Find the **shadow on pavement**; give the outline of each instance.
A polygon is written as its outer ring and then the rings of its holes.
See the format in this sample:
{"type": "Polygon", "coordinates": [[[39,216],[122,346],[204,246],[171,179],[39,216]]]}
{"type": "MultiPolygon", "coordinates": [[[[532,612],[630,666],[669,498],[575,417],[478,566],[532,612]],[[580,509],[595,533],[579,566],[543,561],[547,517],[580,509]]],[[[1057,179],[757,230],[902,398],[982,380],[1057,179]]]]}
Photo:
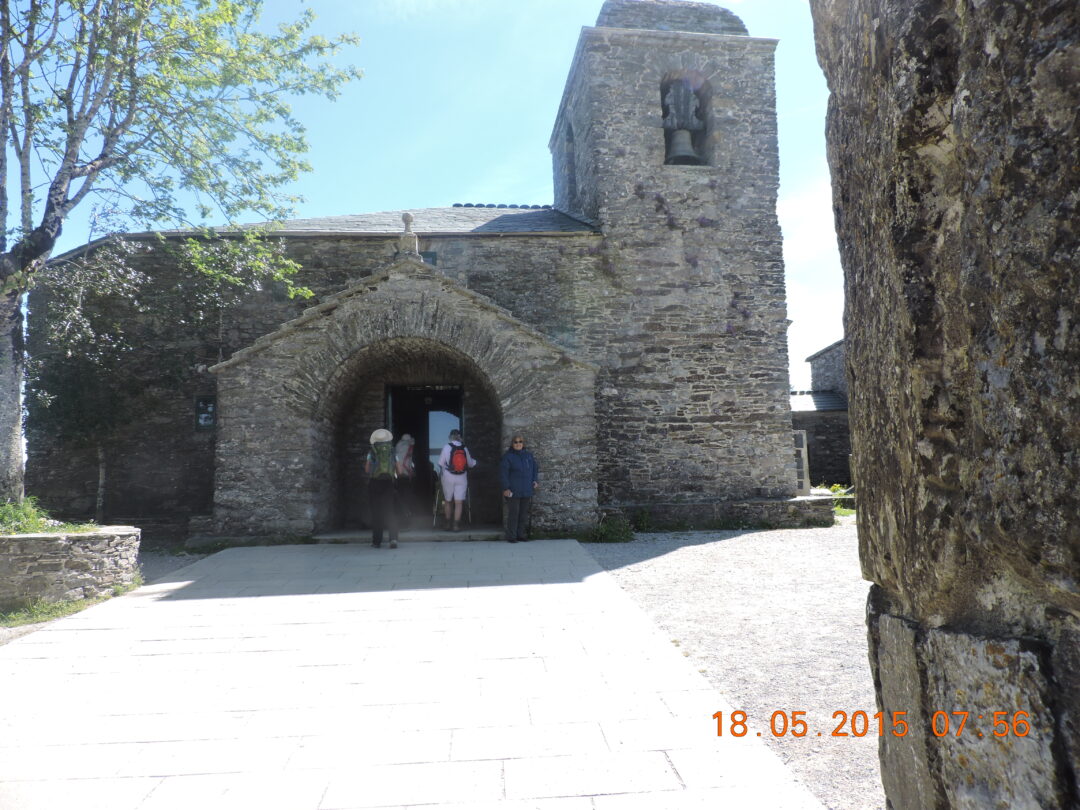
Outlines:
{"type": "MultiPolygon", "coordinates": [[[[241,598],[274,596],[397,591],[424,589],[487,587],[578,582],[591,575],[661,557],[679,548],[718,543],[753,534],[753,530],[714,530],[638,534],[633,542],[616,544],[579,544],[575,539],[537,540],[519,544],[467,541],[402,542],[398,549],[372,548],[368,542],[283,546],[249,546],[226,549],[154,580],[142,590],[163,600],[241,598]],[[588,552],[602,546],[602,566],[588,552]]],[[[806,529],[798,533],[828,530],[806,529]]]]}

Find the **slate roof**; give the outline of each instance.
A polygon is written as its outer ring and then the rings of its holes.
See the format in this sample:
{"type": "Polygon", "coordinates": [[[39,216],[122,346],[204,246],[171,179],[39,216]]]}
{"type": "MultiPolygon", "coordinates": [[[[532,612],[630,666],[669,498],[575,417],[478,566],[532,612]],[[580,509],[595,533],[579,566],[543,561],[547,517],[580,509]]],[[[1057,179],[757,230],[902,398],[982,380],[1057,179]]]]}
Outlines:
{"type": "MultiPolygon", "coordinates": [[[[457,204],[450,207],[415,209],[284,221],[282,228],[274,228],[272,234],[290,236],[328,236],[343,235],[398,236],[405,230],[401,215],[407,212],[413,215],[412,230],[419,236],[478,234],[564,234],[599,233],[599,227],[547,206],[469,205],[457,204]]],[[[49,259],[50,263],[64,262],[107,241],[110,237],[103,237],[49,259]]],[[[179,237],[202,232],[194,229],[161,230],[162,235],[179,237]]],[[[128,238],[147,238],[157,236],[155,232],[126,233],[128,238]]],[[[240,228],[259,228],[267,223],[253,223],[240,228]]],[[[221,228],[218,233],[226,234],[231,231],[221,228]]]]}
{"type": "Polygon", "coordinates": [[[402,214],[409,213],[413,216],[412,230],[420,236],[443,234],[519,234],[542,233],[590,233],[596,230],[593,226],[550,207],[524,207],[462,206],[416,209],[305,219],[288,220],[274,233],[286,235],[325,235],[342,234],[399,235],[403,230],[402,214]]]}
{"type": "Polygon", "coordinates": [[[793,412],[828,411],[846,411],[848,407],[846,400],[842,395],[834,391],[793,391],[790,395],[790,407],[793,412]]]}

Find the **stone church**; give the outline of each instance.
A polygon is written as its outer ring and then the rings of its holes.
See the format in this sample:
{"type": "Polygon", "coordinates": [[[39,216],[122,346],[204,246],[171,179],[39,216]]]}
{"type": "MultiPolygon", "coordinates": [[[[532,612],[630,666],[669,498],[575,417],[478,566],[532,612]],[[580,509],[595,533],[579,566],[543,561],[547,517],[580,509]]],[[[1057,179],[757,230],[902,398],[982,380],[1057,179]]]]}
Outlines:
{"type": "MultiPolygon", "coordinates": [[[[501,519],[497,463],[511,433],[523,431],[541,464],[543,484],[534,505],[534,527],[559,529],[592,524],[606,511],[693,523],[736,519],[794,525],[812,516],[810,503],[796,499],[788,389],[784,273],[776,208],[778,165],[773,63],[775,40],[751,37],[735,14],[711,4],[670,0],[608,0],[594,27],[583,28],[551,135],[555,197],[552,206],[461,204],[450,207],[289,221],[277,233],[315,297],[299,305],[269,291],[253,293],[205,342],[202,362],[164,388],[153,411],[135,415],[109,446],[108,520],[180,522],[196,533],[215,537],[298,536],[364,525],[362,461],[370,432],[381,426],[416,437],[419,473],[413,498],[417,516],[429,515],[434,480],[423,456],[444,443],[447,425],[459,425],[479,465],[470,477],[472,522],[495,524],[501,519]]],[[[99,458],[29,425],[28,490],[62,515],[92,511],[99,458]]],[[[175,269],[150,235],[130,235],[149,245],[138,260],[153,277],[168,280],[175,269]]]]}

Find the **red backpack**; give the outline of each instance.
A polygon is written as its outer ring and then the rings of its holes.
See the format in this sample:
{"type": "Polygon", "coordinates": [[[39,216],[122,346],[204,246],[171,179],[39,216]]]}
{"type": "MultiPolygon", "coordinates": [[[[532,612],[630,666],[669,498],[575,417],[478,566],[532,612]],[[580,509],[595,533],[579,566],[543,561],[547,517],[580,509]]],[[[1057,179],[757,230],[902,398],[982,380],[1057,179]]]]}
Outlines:
{"type": "Polygon", "coordinates": [[[466,450],[463,445],[452,445],[449,460],[448,469],[450,473],[457,475],[465,473],[468,468],[468,458],[466,450]]]}

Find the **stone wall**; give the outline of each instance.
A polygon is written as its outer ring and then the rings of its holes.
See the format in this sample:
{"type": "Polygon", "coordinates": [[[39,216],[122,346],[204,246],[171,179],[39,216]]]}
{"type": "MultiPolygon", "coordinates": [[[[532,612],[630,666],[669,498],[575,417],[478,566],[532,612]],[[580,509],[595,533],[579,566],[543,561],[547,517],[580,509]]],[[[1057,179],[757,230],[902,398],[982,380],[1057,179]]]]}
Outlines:
{"type": "Polygon", "coordinates": [[[108,593],[116,586],[130,585],[138,573],[137,561],[140,541],[140,529],[123,526],[106,526],[91,532],[0,535],[0,612],[20,608],[35,600],[51,602],[95,597],[108,593]]]}
{"type": "Polygon", "coordinates": [[[607,0],[598,15],[597,26],[630,29],[654,29],[662,27],[666,30],[683,31],[729,35],[747,35],[747,29],[743,23],[734,13],[710,3],[696,2],[684,2],[680,0],[607,0]]]}
{"type": "Polygon", "coordinates": [[[846,356],[845,341],[841,340],[818,352],[807,359],[811,366],[811,388],[815,391],[834,391],[846,397],[848,396],[848,387],[846,371],[846,356]]]}
{"type": "Polygon", "coordinates": [[[810,481],[813,486],[838,483],[847,485],[851,483],[849,464],[851,446],[847,411],[792,412],[793,430],[806,430],[810,481]]]}
{"type": "Polygon", "coordinates": [[[775,214],[778,173],[772,41],[737,35],[730,13],[709,4],[679,4],[651,2],[606,2],[597,27],[583,30],[550,143],[554,165],[556,206],[600,225],[603,236],[592,284],[583,285],[578,320],[583,355],[601,366],[597,404],[601,503],[630,510],[672,502],[699,504],[760,497],[789,497],[794,493],[787,377],[786,322],[781,237],[775,214]],[[661,90],[664,81],[681,75],[701,90],[706,129],[702,148],[707,165],[666,165],[661,90]]]}
{"type": "MultiPolygon", "coordinates": [[[[343,443],[338,440],[340,427],[358,407],[364,412],[362,391],[367,379],[383,380],[392,363],[409,370],[439,352],[468,369],[480,400],[497,404],[499,418],[487,427],[498,443],[472,445],[480,455],[505,447],[512,431],[526,430],[545,466],[544,485],[534,502],[534,525],[538,528],[582,526],[597,518],[594,397],[596,369],[569,355],[489,301],[456,285],[417,260],[403,258],[383,273],[333,297],[216,367],[221,401],[213,532],[221,536],[308,534],[333,527],[339,518],[343,443]]],[[[496,485],[478,469],[476,485],[486,490],[496,485]]],[[[361,434],[376,426],[362,425],[361,434]]]]}
{"type": "MultiPolygon", "coordinates": [[[[303,266],[297,282],[314,290],[316,298],[290,300],[271,291],[252,293],[239,308],[227,313],[221,332],[189,333],[141,314],[120,299],[94,301],[91,305],[144,336],[126,362],[142,369],[141,377],[154,394],[145,409],[135,414],[117,435],[104,438],[107,459],[106,520],[152,520],[184,530],[189,516],[209,514],[212,509],[216,432],[195,429],[194,397],[217,394],[217,377],[204,369],[243,349],[314,304],[385,268],[395,257],[397,238],[322,235],[288,239],[288,255],[303,266]]],[[[578,313],[603,300],[603,293],[589,288],[596,276],[598,236],[587,233],[564,235],[426,237],[420,241],[420,250],[436,252],[438,273],[477,290],[570,350],[580,343],[573,326],[578,313]]],[[[69,444],[29,422],[26,488],[49,512],[68,519],[93,518],[99,466],[95,449],[69,444]]],[[[131,265],[152,279],[146,295],[159,295],[182,280],[173,261],[150,240],[146,249],[130,256],[131,265]]],[[[49,317],[49,290],[39,287],[31,294],[30,352],[40,349],[42,319],[49,317]]],[[[486,454],[503,446],[497,431],[489,436],[491,448],[479,448],[486,454]]],[[[395,372],[409,374],[398,359],[395,372]]],[[[425,226],[422,217],[415,223],[418,230],[425,226]]]]}
{"type": "Polygon", "coordinates": [[[881,737],[882,777],[891,808],[1080,807],[1080,408],[1080,8],[1074,1],[978,3],[941,0],[812,0],[818,52],[831,92],[827,134],[846,291],[845,322],[852,382],[851,417],[862,566],[873,585],[868,610],[871,661],[881,711],[907,713],[910,734],[881,737]],[[936,712],[969,711],[968,727],[938,737],[930,731],[936,712]],[[1009,721],[1002,736],[994,736],[995,712],[1009,721]]]}
{"type": "Polygon", "coordinates": [[[834,521],[833,498],[817,496],[807,496],[788,499],[749,499],[738,501],[718,501],[706,504],[680,503],[648,505],[635,509],[615,510],[631,521],[646,516],[649,523],[655,526],[680,526],[698,529],[740,527],[797,528],[831,526],[834,521]]]}

